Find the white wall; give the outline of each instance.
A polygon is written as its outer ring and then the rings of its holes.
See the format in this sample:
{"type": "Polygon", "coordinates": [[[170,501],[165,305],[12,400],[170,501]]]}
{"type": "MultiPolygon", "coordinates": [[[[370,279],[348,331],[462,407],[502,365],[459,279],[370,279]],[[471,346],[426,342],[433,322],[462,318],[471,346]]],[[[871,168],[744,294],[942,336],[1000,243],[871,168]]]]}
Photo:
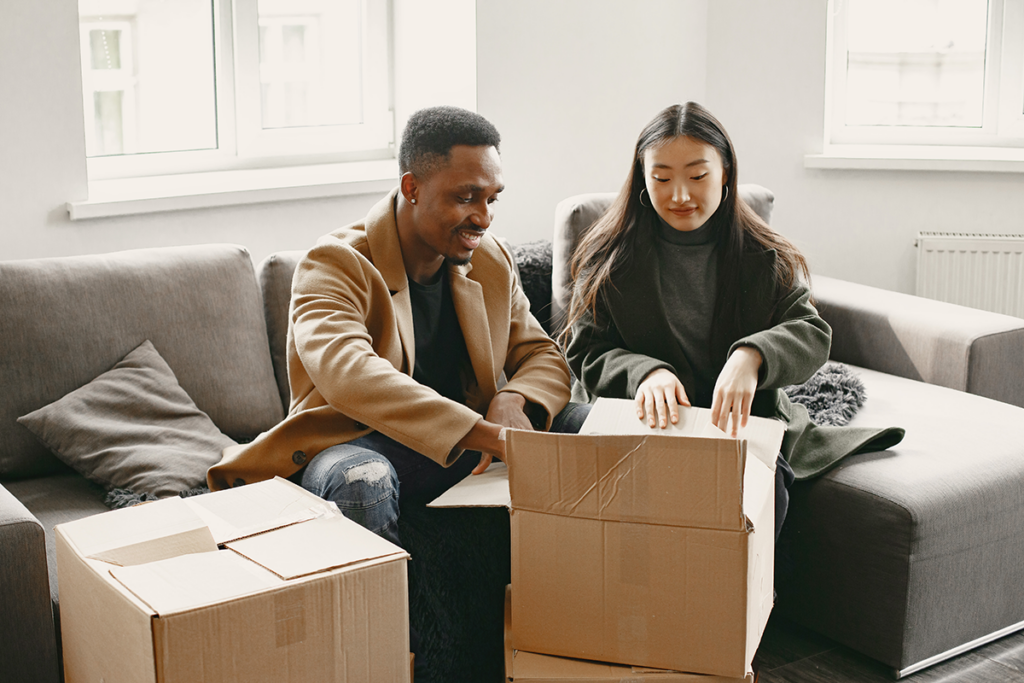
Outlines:
{"type": "Polygon", "coordinates": [[[478,111],[496,125],[502,136],[502,155],[506,189],[497,206],[493,228],[514,242],[551,238],[555,205],[568,196],[582,192],[617,191],[626,178],[636,138],[645,124],[661,109],[676,102],[705,98],[705,69],[707,0],[610,0],[602,2],[591,0],[477,0],[478,111]]]}
{"type": "Polygon", "coordinates": [[[1004,233],[1024,231],[1024,182],[1019,174],[948,172],[858,171],[805,169],[803,154],[822,152],[826,2],[801,0],[715,0],[709,3],[708,32],[707,105],[727,128],[738,150],[741,182],[756,182],[769,187],[777,194],[773,226],[794,240],[810,259],[812,271],[897,291],[913,293],[916,268],[914,238],[919,230],[1004,233]]]}
{"type": "MultiPolygon", "coordinates": [[[[506,192],[498,206],[495,230],[517,243],[550,237],[554,205],[574,193],[617,189],[624,179],[636,134],[661,107],[680,100],[704,98],[706,0],[645,0],[634,2],[583,0],[477,0],[478,110],[496,124],[503,135],[506,192]]],[[[219,242],[245,244],[257,261],[273,251],[309,247],[318,236],[362,216],[379,195],[230,207],[70,222],[64,203],[87,197],[76,0],[47,0],[43,2],[2,2],[0,11],[0,165],[0,260],[101,252],[149,246],[219,242]]],[[[473,75],[469,69],[432,75],[453,80],[473,75]]]]}

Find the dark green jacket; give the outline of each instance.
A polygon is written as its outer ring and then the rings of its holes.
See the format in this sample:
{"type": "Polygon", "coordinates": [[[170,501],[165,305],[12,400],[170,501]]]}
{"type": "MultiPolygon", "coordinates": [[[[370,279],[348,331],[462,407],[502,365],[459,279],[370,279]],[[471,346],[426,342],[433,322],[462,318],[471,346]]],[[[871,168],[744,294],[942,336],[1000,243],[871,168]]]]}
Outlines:
{"type": "MultiPolygon", "coordinates": [[[[781,451],[800,480],[820,475],[848,454],[885,449],[900,442],[905,432],[899,428],[876,429],[813,425],[803,405],[791,403],[782,388],[805,381],[828,360],[832,332],[811,303],[809,289],[802,284],[777,294],[773,276],[775,251],[745,252],[740,270],[740,338],[718,341],[712,349],[716,377],[736,346],[751,346],[759,351],[763,359],[752,409],[755,416],[779,419],[788,424],[781,451]]],[[[672,331],[659,292],[659,262],[652,233],[640,230],[631,262],[619,271],[598,298],[596,317],[586,313],[574,326],[567,354],[571,368],[579,380],[573,388],[573,401],[593,403],[598,397],[634,398],[641,381],[655,369],[666,368],[674,372],[690,394],[694,373],[672,331]]]]}

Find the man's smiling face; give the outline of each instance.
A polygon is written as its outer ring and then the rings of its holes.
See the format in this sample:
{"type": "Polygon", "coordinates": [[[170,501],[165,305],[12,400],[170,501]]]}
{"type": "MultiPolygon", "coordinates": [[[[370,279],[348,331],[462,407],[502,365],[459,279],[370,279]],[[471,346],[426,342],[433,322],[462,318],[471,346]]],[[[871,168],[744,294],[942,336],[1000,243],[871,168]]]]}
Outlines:
{"type": "Polygon", "coordinates": [[[499,154],[493,146],[477,146],[457,145],[452,147],[446,162],[442,163],[425,178],[416,182],[414,221],[415,244],[409,246],[417,251],[416,258],[427,261],[439,256],[449,263],[461,265],[469,262],[491,222],[493,215],[492,206],[504,188],[499,154]]]}

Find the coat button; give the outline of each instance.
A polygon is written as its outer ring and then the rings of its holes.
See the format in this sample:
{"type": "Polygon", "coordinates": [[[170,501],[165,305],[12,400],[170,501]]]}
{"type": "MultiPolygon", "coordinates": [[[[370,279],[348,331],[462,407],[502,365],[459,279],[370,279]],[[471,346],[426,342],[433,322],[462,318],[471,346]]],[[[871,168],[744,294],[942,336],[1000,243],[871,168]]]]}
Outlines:
{"type": "Polygon", "coordinates": [[[359,422],[355,422],[354,427],[358,430],[364,430],[368,428],[366,424],[359,422]]]}
{"type": "Polygon", "coordinates": [[[297,465],[302,465],[306,460],[306,455],[303,451],[299,450],[293,453],[292,457],[292,461],[297,465]]]}
{"type": "Polygon", "coordinates": [[[231,486],[236,487],[244,486],[246,482],[245,481],[244,479],[240,478],[236,478],[231,486]]]}

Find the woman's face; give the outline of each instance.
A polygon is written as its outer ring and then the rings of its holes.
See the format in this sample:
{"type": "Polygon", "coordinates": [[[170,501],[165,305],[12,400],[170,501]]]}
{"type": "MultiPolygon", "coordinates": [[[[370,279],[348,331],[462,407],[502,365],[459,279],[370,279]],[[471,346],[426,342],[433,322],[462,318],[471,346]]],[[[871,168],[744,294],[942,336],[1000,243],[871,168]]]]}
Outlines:
{"type": "Polygon", "coordinates": [[[691,231],[703,226],[719,207],[722,199],[723,187],[727,180],[720,155],[713,146],[687,136],[679,136],[662,145],[647,149],[644,154],[643,163],[646,186],[653,208],[668,225],[679,231],[691,231]]]}

